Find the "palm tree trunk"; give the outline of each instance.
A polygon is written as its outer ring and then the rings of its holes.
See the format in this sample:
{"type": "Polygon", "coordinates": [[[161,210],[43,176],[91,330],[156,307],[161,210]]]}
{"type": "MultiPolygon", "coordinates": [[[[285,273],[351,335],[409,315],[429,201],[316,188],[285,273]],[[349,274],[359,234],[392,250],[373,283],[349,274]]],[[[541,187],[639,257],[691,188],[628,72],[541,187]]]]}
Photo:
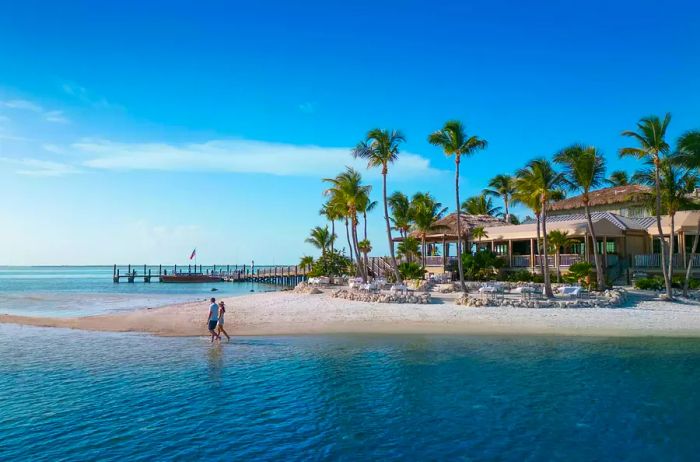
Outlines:
{"type": "Polygon", "coordinates": [[[560,252],[558,249],[555,253],[556,270],[557,274],[557,283],[560,283],[561,281],[560,261],[560,252]]]}
{"type": "Polygon", "coordinates": [[[662,272],[664,279],[666,290],[666,296],[670,301],[673,297],[671,283],[666,264],[666,243],[663,234],[661,222],[661,207],[659,163],[658,158],[655,158],[655,183],[656,205],[656,219],[661,247],[661,260],[662,272]]]}
{"type": "MultiPolygon", "coordinates": [[[[693,240],[693,245],[691,251],[689,260],[688,260],[686,272],[683,289],[683,295],[687,297],[688,293],[689,282],[693,265],[694,256],[697,250],[699,238],[700,234],[696,234],[693,240]]],[[[700,218],[698,221],[698,229],[700,229],[700,218]]]]}
{"type": "Polygon", "coordinates": [[[363,211],[363,221],[364,229],[363,234],[364,232],[363,238],[366,242],[367,238],[367,215],[366,211],[363,211]]]}
{"type": "Polygon", "coordinates": [[[546,202],[542,199],[542,234],[543,244],[544,276],[544,290],[546,298],[553,298],[553,294],[551,285],[548,262],[547,238],[546,221],[546,202]]]}
{"type": "Polygon", "coordinates": [[[401,283],[402,281],[401,276],[399,272],[394,250],[393,240],[392,238],[390,221],[388,209],[387,194],[387,187],[386,180],[387,172],[385,166],[382,172],[383,180],[383,199],[384,211],[388,241],[390,254],[395,275],[397,283],[401,283]]]}
{"type": "Polygon", "coordinates": [[[507,195],[503,195],[503,199],[505,211],[505,221],[510,224],[509,202],[508,197],[507,195]]]}
{"type": "Polygon", "coordinates": [[[544,269],[540,252],[541,229],[541,213],[536,213],[537,222],[537,226],[536,235],[537,236],[536,243],[536,253],[535,257],[540,259],[539,265],[540,269],[542,275],[544,275],[544,269]]]}
{"type": "Polygon", "coordinates": [[[335,232],[335,220],[331,220],[331,252],[334,253],[335,249],[334,250],[335,232]]]}
{"type": "Polygon", "coordinates": [[[669,245],[670,249],[669,252],[668,271],[669,277],[672,283],[673,271],[673,262],[674,246],[675,248],[674,241],[674,233],[675,217],[675,213],[671,213],[670,216],[671,220],[670,239],[669,245]]]}
{"type": "Polygon", "coordinates": [[[464,274],[462,260],[462,238],[461,229],[460,210],[459,187],[459,176],[460,154],[455,154],[455,194],[456,202],[457,224],[457,257],[460,286],[463,292],[467,292],[467,290],[464,279],[464,274]]]}
{"type": "Polygon", "coordinates": [[[355,251],[355,255],[357,263],[359,275],[361,276],[364,282],[366,282],[366,275],[364,271],[361,254],[360,254],[358,246],[357,229],[357,219],[353,217],[352,222],[352,237],[355,251]]]}
{"type": "Polygon", "coordinates": [[[601,291],[605,289],[605,281],[603,268],[600,260],[599,255],[597,243],[597,238],[594,230],[590,211],[588,201],[584,202],[584,206],[588,228],[588,231],[591,236],[593,244],[593,250],[596,273],[597,288],[601,291]]]}
{"type": "Polygon", "coordinates": [[[347,216],[345,219],[346,235],[347,239],[350,256],[350,260],[352,261],[354,260],[353,247],[351,240],[349,229],[349,225],[347,216]]]}
{"type": "Polygon", "coordinates": [[[421,237],[422,245],[422,266],[425,267],[426,265],[426,248],[425,233],[423,233],[421,237]]]}

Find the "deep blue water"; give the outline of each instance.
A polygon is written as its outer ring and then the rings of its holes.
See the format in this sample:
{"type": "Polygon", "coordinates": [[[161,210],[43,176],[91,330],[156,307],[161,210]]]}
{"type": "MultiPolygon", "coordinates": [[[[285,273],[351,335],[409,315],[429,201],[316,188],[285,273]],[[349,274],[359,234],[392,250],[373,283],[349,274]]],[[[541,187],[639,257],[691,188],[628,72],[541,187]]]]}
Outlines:
{"type": "Polygon", "coordinates": [[[237,338],[229,344],[211,346],[204,338],[161,338],[132,334],[111,334],[0,325],[0,460],[446,460],[697,460],[700,449],[700,341],[679,339],[602,339],[515,337],[402,336],[342,336],[237,338]]]}
{"type": "MultiPolygon", "coordinates": [[[[0,266],[0,313],[37,316],[73,316],[90,315],[129,309],[160,306],[180,302],[196,300],[211,296],[224,295],[228,296],[246,294],[252,291],[277,290],[273,286],[248,283],[163,284],[156,282],[148,284],[142,282],[114,284],[112,280],[112,267],[101,266],[81,267],[62,266],[54,267],[14,267],[0,266]]],[[[158,267],[152,267],[154,274],[158,271],[158,267]]],[[[142,273],[142,267],[137,270],[142,273]]]]}

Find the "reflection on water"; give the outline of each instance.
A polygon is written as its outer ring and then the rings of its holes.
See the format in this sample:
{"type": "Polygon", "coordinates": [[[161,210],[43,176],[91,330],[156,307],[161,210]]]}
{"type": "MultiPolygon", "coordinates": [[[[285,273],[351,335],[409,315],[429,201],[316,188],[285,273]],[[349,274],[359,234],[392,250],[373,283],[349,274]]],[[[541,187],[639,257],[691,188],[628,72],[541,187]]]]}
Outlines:
{"type": "Polygon", "coordinates": [[[678,339],[596,339],[429,336],[331,336],[275,338],[235,338],[229,343],[211,345],[206,338],[160,338],[128,334],[109,334],[0,325],[0,460],[55,460],[66,459],[89,460],[204,460],[441,460],[446,459],[509,460],[693,460],[700,448],[696,434],[700,412],[700,341],[678,339]]]}

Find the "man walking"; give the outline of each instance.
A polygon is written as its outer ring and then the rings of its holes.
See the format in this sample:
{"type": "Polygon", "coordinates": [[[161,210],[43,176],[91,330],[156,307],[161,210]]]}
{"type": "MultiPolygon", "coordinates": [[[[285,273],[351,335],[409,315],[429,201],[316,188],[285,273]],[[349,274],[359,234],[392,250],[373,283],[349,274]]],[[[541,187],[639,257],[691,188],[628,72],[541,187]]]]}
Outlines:
{"type": "Polygon", "coordinates": [[[220,336],[215,330],[217,326],[219,315],[219,308],[216,302],[216,299],[212,297],[211,300],[211,304],[209,309],[209,313],[207,321],[208,325],[208,329],[211,334],[211,340],[212,344],[215,339],[220,340],[220,336]]]}

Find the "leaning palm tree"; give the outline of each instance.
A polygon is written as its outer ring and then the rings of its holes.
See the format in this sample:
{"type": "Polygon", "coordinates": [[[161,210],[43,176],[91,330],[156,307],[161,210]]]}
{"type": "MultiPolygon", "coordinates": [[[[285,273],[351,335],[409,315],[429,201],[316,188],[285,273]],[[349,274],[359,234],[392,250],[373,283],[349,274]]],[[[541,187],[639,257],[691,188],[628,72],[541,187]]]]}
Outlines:
{"type": "Polygon", "coordinates": [[[580,144],[574,144],[562,150],[556,154],[554,160],[564,168],[564,176],[565,184],[570,190],[580,192],[586,217],[588,229],[592,241],[597,280],[597,290],[604,290],[605,284],[604,267],[600,258],[596,235],[592,220],[590,209],[590,192],[601,185],[605,179],[605,160],[601,153],[593,146],[584,146],[580,144]]]}
{"type": "Polygon", "coordinates": [[[391,215],[390,219],[393,224],[393,228],[398,231],[402,238],[406,238],[411,228],[412,224],[410,201],[406,195],[397,191],[392,194],[388,199],[388,204],[391,211],[391,215]]]}
{"type": "Polygon", "coordinates": [[[309,237],[305,239],[305,243],[306,242],[321,250],[322,256],[326,256],[325,255],[334,238],[327,226],[323,227],[317,226],[310,231],[309,237]]]}
{"type": "Polygon", "coordinates": [[[555,171],[550,162],[543,158],[530,161],[525,168],[520,169],[516,174],[518,187],[519,191],[529,191],[530,195],[536,197],[540,203],[540,209],[542,232],[542,243],[544,263],[543,265],[544,287],[545,295],[549,298],[553,297],[550,278],[548,261],[547,234],[546,222],[548,205],[552,199],[552,195],[561,188],[563,181],[562,174],[555,171]]]}
{"type": "Polygon", "coordinates": [[[611,172],[609,177],[605,180],[605,184],[610,187],[625,186],[629,184],[630,182],[627,172],[620,170],[615,171],[611,172]]]}
{"type": "Polygon", "coordinates": [[[500,174],[492,178],[488,184],[489,188],[482,190],[485,195],[501,197],[504,205],[504,218],[507,223],[511,222],[510,208],[509,209],[513,194],[516,192],[515,184],[515,180],[512,176],[504,174],[500,174]]]}
{"type": "Polygon", "coordinates": [[[358,248],[358,242],[357,227],[359,222],[358,215],[359,208],[368,201],[368,196],[371,190],[371,186],[363,185],[361,174],[352,168],[347,166],[346,171],[333,178],[324,179],[324,181],[330,183],[331,187],[325,192],[345,207],[346,217],[350,220],[351,229],[352,247],[354,247],[356,259],[360,276],[366,281],[367,275],[358,248]]]}
{"type": "Polygon", "coordinates": [[[644,160],[650,160],[654,167],[655,209],[657,228],[661,245],[661,256],[662,272],[666,288],[666,296],[669,300],[673,298],[671,283],[671,279],[666,266],[667,258],[669,258],[667,244],[663,232],[661,221],[660,167],[661,156],[668,153],[670,148],[665,138],[667,129],[671,119],[671,114],[667,113],[662,121],[658,116],[649,116],[641,119],[637,125],[637,131],[623,131],[621,136],[630,137],[638,142],[639,147],[628,147],[620,149],[618,154],[622,157],[629,156],[644,160]]]}
{"type": "Polygon", "coordinates": [[[313,265],[314,261],[313,257],[311,256],[304,256],[300,258],[299,265],[298,265],[305,273],[309,271],[313,265]]]}
{"type": "Polygon", "coordinates": [[[501,207],[495,206],[492,199],[484,194],[467,198],[462,204],[462,212],[473,215],[482,215],[497,216],[501,215],[501,207]]]}
{"type": "Polygon", "coordinates": [[[549,232],[548,238],[548,242],[551,247],[551,249],[555,254],[555,264],[557,276],[557,283],[561,282],[561,249],[571,245],[572,240],[569,236],[569,232],[556,229],[549,232]]]}
{"type": "Polygon", "coordinates": [[[419,192],[414,195],[411,201],[411,217],[412,215],[415,230],[420,235],[421,241],[422,265],[425,266],[425,258],[427,253],[426,248],[426,237],[431,232],[439,231],[442,227],[436,225],[436,222],[441,219],[447,210],[447,207],[443,207],[441,203],[436,201],[430,193],[423,193],[419,192]]]}
{"type": "Polygon", "coordinates": [[[388,165],[393,163],[398,158],[399,150],[399,144],[405,141],[405,137],[399,131],[395,130],[390,131],[376,128],[369,131],[366,136],[365,140],[357,145],[352,152],[354,157],[368,160],[368,168],[375,167],[381,167],[381,172],[383,180],[383,201],[387,235],[393,268],[397,282],[401,282],[401,276],[398,270],[398,266],[396,261],[387,202],[387,185],[386,180],[388,172],[388,165]]]}
{"type": "MultiPolygon", "coordinates": [[[[679,161],[687,168],[692,170],[697,173],[700,168],[700,130],[692,130],[681,135],[677,142],[677,151],[679,161]]],[[[696,234],[694,237],[690,255],[687,263],[683,291],[684,296],[688,296],[688,287],[693,265],[694,258],[696,254],[700,234],[696,234]]],[[[700,217],[696,226],[700,229],[700,217]]]]}
{"type": "Polygon", "coordinates": [[[461,205],[459,195],[459,169],[461,160],[461,156],[469,156],[474,154],[478,150],[485,149],[487,145],[487,141],[474,136],[468,136],[465,131],[463,124],[459,121],[455,120],[450,120],[444,124],[443,128],[429,135],[428,142],[433,145],[441,147],[447,156],[454,156],[455,160],[455,192],[457,220],[457,258],[460,281],[460,285],[463,292],[467,291],[464,279],[464,274],[462,260],[462,240],[460,210],[461,205]]]}

